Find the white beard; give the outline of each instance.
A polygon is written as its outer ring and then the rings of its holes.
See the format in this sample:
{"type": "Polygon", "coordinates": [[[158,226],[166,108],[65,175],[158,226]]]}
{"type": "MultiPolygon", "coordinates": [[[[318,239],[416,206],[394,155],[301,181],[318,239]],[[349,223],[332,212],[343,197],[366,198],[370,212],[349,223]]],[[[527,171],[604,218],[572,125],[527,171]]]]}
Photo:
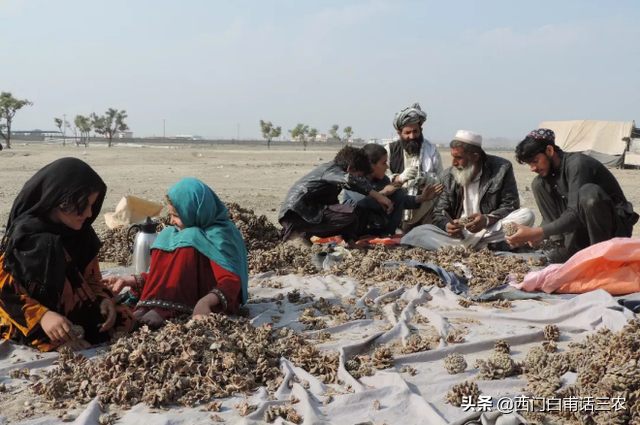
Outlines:
{"type": "Polygon", "coordinates": [[[472,182],[477,170],[477,166],[474,164],[470,164],[465,168],[460,169],[452,166],[452,174],[456,182],[461,186],[465,187],[472,182]]]}

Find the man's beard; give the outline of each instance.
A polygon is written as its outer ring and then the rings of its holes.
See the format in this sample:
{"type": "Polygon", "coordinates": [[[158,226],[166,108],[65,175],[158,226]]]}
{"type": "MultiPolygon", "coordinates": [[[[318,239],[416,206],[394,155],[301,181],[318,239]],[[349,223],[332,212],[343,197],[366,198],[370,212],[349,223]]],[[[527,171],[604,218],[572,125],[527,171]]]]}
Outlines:
{"type": "Polygon", "coordinates": [[[452,167],[452,174],[456,182],[461,186],[465,187],[472,182],[477,170],[477,164],[469,164],[464,168],[452,167]]]}
{"type": "Polygon", "coordinates": [[[414,156],[419,154],[423,144],[424,138],[422,134],[418,138],[414,139],[405,139],[401,138],[400,141],[402,148],[406,152],[410,155],[414,156]]]}

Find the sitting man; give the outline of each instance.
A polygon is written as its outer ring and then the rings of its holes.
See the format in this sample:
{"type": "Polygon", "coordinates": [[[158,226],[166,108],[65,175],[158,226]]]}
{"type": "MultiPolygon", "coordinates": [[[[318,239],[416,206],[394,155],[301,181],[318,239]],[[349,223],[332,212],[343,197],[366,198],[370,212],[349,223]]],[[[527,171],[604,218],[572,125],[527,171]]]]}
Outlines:
{"type": "Polygon", "coordinates": [[[421,194],[414,196],[407,195],[401,188],[400,184],[393,184],[386,174],[388,167],[388,153],[382,145],[373,143],[365,145],[363,149],[369,159],[373,171],[367,177],[374,190],[388,197],[393,203],[393,210],[391,214],[387,214],[379,203],[372,198],[347,189],[344,193],[344,204],[360,207],[365,210],[363,218],[366,222],[366,234],[373,236],[387,236],[395,234],[401,223],[405,210],[417,210],[422,203],[432,201],[442,190],[442,185],[425,185],[421,194]]]}
{"type": "MultiPolygon", "coordinates": [[[[385,146],[389,156],[389,168],[387,172],[393,183],[402,185],[404,191],[414,185],[418,185],[416,193],[420,193],[426,184],[434,185],[440,181],[431,177],[429,180],[428,175],[441,176],[443,171],[442,159],[435,145],[423,137],[422,127],[427,118],[427,114],[421,110],[419,103],[415,104],[397,113],[394,118],[393,125],[401,139],[385,146]]],[[[402,224],[402,230],[406,232],[419,225],[431,223],[433,218],[434,201],[426,201],[421,204],[417,210],[408,210],[402,224]]]]}
{"type": "Polygon", "coordinates": [[[506,240],[513,246],[520,246],[527,243],[535,247],[544,240],[558,238],[564,240],[564,245],[548,253],[547,258],[550,262],[563,263],[578,251],[591,245],[617,237],[631,237],[633,228],[639,217],[633,210],[632,204],[628,202],[618,182],[611,172],[601,163],[595,159],[581,153],[564,153],[555,143],[555,133],[548,129],[538,129],[531,132],[516,148],[516,158],[519,163],[526,163],[534,173],[539,174],[533,179],[532,190],[543,220],[542,226],[535,228],[519,226],[516,234],[506,240]]]}
{"type": "Polygon", "coordinates": [[[389,214],[393,209],[393,203],[385,196],[374,190],[369,182],[364,176],[372,173],[368,157],[362,149],[346,146],[340,150],[333,161],[319,166],[297,181],[289,191],[280,210],[279,221],[283,227],[282,240],[300,239],[308,242],[313,235],[321,238],[340,235],[346,242],[355,242],[362,233],[360,218],[362,210],[353,206],[340,204],[338,198],[342,190],[346,188],[371,197],[383,206],[389,214]]]}
{"type": "Polygon", "coordinates": [[[408,233],[402,240],[403,244],[418,246],[433,250],[446,246],[460,246],[481,249],[495,243],[495,248],[504,249],[499,243],[504,241],[503,223],[516,223],[524,225],[532,225],[535,219],[533,212],[528,209],[520,209],[519,197],[512,164],[506,159],[486,154],[482,148],[482,136],[469,131],[459,130],[451,143],[452,166],[445,171],[443,178],[444,192],[440,195],[434,214],[434,225],[421,226],[408,233]]]}

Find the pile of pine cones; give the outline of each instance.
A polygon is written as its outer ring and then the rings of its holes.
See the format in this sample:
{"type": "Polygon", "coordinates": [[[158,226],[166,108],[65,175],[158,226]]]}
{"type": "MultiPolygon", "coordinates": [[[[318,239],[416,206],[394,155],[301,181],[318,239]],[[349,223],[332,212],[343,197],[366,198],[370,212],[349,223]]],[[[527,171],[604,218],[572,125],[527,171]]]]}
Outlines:
{"type": "Polygon", "coordinates": [[[235,203],[227,204],[229,217],[240,231],[244,239],[246,247],[248,251],[274,249],[280,242],[280,232],[273,223],[271,223],[265,215],[257,216],[253,210],[245,209],[235,203]]]}
{"type": "MultiPolygon", "coordinates": [[[[131,253],[128,248],[130,244],[127,239],[129,227],[118,229],[98,229],[96,232],[103,245],[98,255],[99,262],[109,262],[116,263],[121,266],[126,266],[131,264],[131,253]]],[[[158,222],[157,233],[161,232],[166,227],[170,225],[170,215],[165,215],[156,219],[158,222]]],[[[135,239],[135,232],[131,233],[131,245],[135,239]]]]}
{"type": "Polygon", "coordinates": [[[272,393],[283,383],[283,376],[279,366],[280,359],[284,357],[326,383],[336,383],[339,358],[338,353],[322,354],[300,335],[287,328],[274,332],[270,323],[254,328],[248,319],[231,319],[223,315],[212,315],[205,320],[171,322],[157,332],[151,332],[145,327],[131,335],[121,338],[111,346],[108,352],[94,361],[68,350],[60,354],[57,368],[47,373],[46,379],[34,383],[30,390],[46,399],[54,401],[57,408],[76,402],[87,403],[97,396],[103,404],[114,403],[126,408],[142,402],[155,408],[179,404],[189,407],[236,394],[251,394],[263,385],[272,393]]]}
{"type": "MultiPolygon", "coordinates": [[[[364,285],[386,282],[395,282],[395,286],[390,286],[387,290],[392,290],[401,285],[414,285],[418,283],[429,285],[443,285],[437,275],[410,267],[387,268],[381,267],[384,262],[412,260],[439,265],[447,270],[463,274],[462,270],[454,264],[459,263],[467,267],[473,275],[469,282],[471,294],[479,294],[493,287],[503,284],[510,274],[525,275],[529,270],[529,263],[514,257],[500,257],[488,250],[479,251],[451,248],[444,248],[434,252],[419,248],[403,249],[376,246],[366,251],[351,250],[342,263],[328,271],[321,272],[353,277],[364,285]]],[[[274,271],[279,275],[294,274],[304,275],[317,274],[318,270],[311,260],[313,256],[322,252],[325,248],[315,245],[310,248],[280,243],[279,229],[264,216],[258,216],[251,210],[244,209],[237,204],[232,203],[227,206],[230,218],[242,233],[248,252],[249,272],[253,274],[274,271]]],[[[114,262],[124,266],[130,264],[131,256],[127,247],[127,229],[107,230],[97,232],[104,244],[99,254],[99,261],[114,262]]],[[[164,216],[159,219],[158,231],[169,225],[170,216],[164,216]]]]}
{"type": "MultiPolygon", "coordinates": [[[[246,247],[249,252],[257,250],[273,250],[279,245],[280,237],[278,228],[263,215],[259,216],[251,210],[245,209],[234,203],[227,204],[229,217],[240,231],[244,239],[246,247]]],[[[128,228],[120,229],[102,229],[97,231],[99,238],[104,243],[99,255],[99,260],[103,262],[113,262],[123,266],[131,264],[131,255],[128,249],[127,235],[128,228]]],[[[166,215],[158,218],[159,225],[156,232],[161,231],[170,224],[170,216],[166,215]]]]}
{"type": "MultiPolygon", "coordinates": [[[[614,409],[603,411],[558,412],[553,414],[579,423],[602,424],[640,424],[640,365],[638,361],[640,357],[640,319],[631,319],[623,329],[615,333],[605,328],[600,329],[580,343],[570,343],[568,351],[552,354],[542,347],[534,347],[529,353],[523,365],[524,372],[528,380],[527,390],[531,391],[535,397],[551,397],[562,398],[577,397],[605,398],[609,400],[616,398],[624,398],[626,408],[618,411],[614,409]],[[574,384],[563,386],[560,377],[568,371],[577,373],[577,378],[574,384]]],[[[551,326],[545,330],[546,341],[555,341],[559,335],[557,327],[551,326]]]]}

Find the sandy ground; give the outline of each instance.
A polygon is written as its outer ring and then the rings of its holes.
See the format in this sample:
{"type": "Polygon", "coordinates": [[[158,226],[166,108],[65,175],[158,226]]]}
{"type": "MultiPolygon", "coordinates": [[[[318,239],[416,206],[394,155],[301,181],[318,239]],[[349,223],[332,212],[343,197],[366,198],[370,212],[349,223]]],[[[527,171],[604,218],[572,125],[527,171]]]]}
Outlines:
{"type": "MultiPolygon", "coordinates": [[[[3,150],[0,154],[0,224],[5,225],[14,199],[23,185],[38,169],[60,157],[71,156],[83,159],[94,167],[108,185],[108,192],[102,213],[112,211],[123,195],[130,194],[162,203],[167,189],[182,177],[191,176],[199,178],[211,186],[225,202],[236,202],[276,222],[280,206],[287,191],[294,182],[315,166],[332,159],[337,149],[304,151],[297,149],[274,148],[270,151],[261,146],[240,148],[232,146],[167,148],[163,147],[135,147],[117,146],[110,148],[100,146],[80,147],[17,143],[11,150],[3,150]]],[[[618,178],[627,197],[640,211],[640,171],[614,169],[613,173],[618,178]]],[[[522,205],[536,210],[538,224],[540,220],[532,193],[524,189],[529,186],[534,175],[524,166],[514,163],[522,205]]],[[[513,152],[490,152],[513,160],[513,152]]],[[[104,227],[104,219],[100,218],[95,225],[104,227]]],[[[442,151],[443,159],[448,162],[448,151],[442,151]]],[[[637,225],[633,236],[640,235],[637,225]]]]}

